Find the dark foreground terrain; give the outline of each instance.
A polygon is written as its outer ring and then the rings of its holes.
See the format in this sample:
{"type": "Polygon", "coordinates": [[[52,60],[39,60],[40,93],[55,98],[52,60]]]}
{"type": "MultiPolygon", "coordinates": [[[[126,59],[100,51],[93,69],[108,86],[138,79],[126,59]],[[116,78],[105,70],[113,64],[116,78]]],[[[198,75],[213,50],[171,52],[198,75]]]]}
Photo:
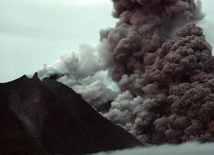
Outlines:
{"type": "Polygon", "coordinates": [[[35,154],[39,155],[54,154],[88,154],[103,151],[123,149],[141,145],[141,143],[128,133],[118,126],[113,124],[104,118],[95,110],[82,99],[80,95],[76,94],[72,89],[52,79],[45,79],[41,82],[37,77],[36,73],[33,78],[30,79],[25,76],[11,82],[0,84],[0,154],[9,155],[7,154],[25,155],[29,154],[33,155],[35,154]]]}

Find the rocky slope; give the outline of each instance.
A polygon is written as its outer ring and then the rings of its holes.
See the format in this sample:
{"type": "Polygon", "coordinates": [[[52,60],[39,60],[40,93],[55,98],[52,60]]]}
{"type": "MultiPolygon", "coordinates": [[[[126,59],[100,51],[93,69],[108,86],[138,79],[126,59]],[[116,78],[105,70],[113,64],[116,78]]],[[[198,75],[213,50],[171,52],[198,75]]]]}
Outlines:
{"type": "Polygon", "coordinates": [[[0,154],[79,154],[85,154],[103,151],[123,149],[141,145],[141,143],[128,133],[118,126],[113,124],[104,118],[95,110],[82,99],[80,95],[76,94],[72,89],[52,79],[45,79],[41,82],[37,77],[36,73],[32,79],[30,79],[24,76],[14,81],[8,83],[0,84],[0,145],[0,154]]]}

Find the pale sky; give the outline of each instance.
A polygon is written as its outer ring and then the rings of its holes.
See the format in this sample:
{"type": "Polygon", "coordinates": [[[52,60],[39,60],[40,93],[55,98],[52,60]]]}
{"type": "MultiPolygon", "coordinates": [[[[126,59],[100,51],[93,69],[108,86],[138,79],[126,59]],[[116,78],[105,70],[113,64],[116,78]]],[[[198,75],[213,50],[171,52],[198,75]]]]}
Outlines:
{"type": "MultiPolygon", "coordinates": [[[[73,50],[78,51],[78,45],[85,43],[90,44],[95,46],[99,41],[99,30],[114,26],[117,20],[112,18],[111,13],[113,9],[111,0],[1,0],[0,3],[0,75],[0,82],[4,82],[13,80],[25,74],[31,73],[41,68],[44,63],[53,64],[60,56],[63,51],[71,51],[73,50]]],[[[206,19],[212,24],[214,17],[213,0],[203,0],[203,11],[207,14],[206,19]]]]}

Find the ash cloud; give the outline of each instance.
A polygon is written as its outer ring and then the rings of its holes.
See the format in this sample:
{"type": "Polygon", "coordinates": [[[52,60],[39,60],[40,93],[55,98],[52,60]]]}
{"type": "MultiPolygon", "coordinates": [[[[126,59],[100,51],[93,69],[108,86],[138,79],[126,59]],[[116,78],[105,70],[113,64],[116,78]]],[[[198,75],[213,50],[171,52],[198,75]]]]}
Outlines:
{"type": "Polygon", "coordinates": [[[193,21],[198,19],[203,18],[203,15],[196,6],[193,0],[171,0],[173,1],[160,0],[144,1],[146,0],[133,1],[129,0],[123,1],[117,0],[113,0],[115,10],[113,14],[115,18],[119,18],[119,22],[117,23],[115,28],[102,32],[101,33],[101,41],[107,39],[111,47],[110,51],[112,55],[112,63],[114,64],[113,79],[116,81],[120,81],[123,75],[127,74],[128,75],[134,74],[134,73],[139,71],[144,73],[144,56],[148,53],[153,53],[169,38],[170,38],[175,29],[184,25],[185,23],[193,21]]]}
{"type": "Polygon", "coordinates": [[[109,112],[105,116],[114,122],[120,125],[133,134],[145,144],[180,143],[191,140],[208,141],[213,141],[212,120],[212,97],[213,93],[212,89],[213,57],[211,51],[211,47],[207,42],[201,28],[193,24],[184,25],[204,17],[200,10],[200,2],[197,6],[193,1],[133,1],[118,1],[114,0],[114,5],[115,9],[114,16],[120,19],[115,28],[107,31],[103,38],[107,38],[109,41],[114,40],[114,47],[112,50],[112,62],[114,66],[112,73],[113,80],[117,81],[120,88],[124,93],[120,95],[112,102],[112,106],[109,112]],[[115,40],[115,34],[121,39],[115,40]],[[139,103],[136,99],[140,97],[142,98],[139,103]],[[180,28],[175,32],[176,28],[180,28]],[[203,82],[198,81],[201,79],[203,82]]]}
{"type": "Polygon", "coordinates": [[[214,78],[212,49],[203,33],[203,30],[194,23],[203,18],[200,1],[188,0],[153,0],[149,1],[143,0],[113,0],[114,8],[113,16],[119,19],[115,27],[100,31],[100,43],[96,48],[86,45],[83,46],[78,53],[67,53],[62,56],[61,59],[52,66],[44,66],[39,72],[41,79],[58,73],[58,80],[72,88],[77,92],[80,93],[87,102],[96,108],[105,103],[112,101],[110,110],[102,115],[119,125],[137,137],[142,143],[146,145],[170,143],[181,143],[194,140],[204,142],[214,142],[214,119],[212,115],[214,108],[214,102],[213,98],[214,92],[214,78]],[[110,81],[104,80],[97,76],[102,71],[107,71],[106,79],[112,78],[119,88],[116,92],[107,87],[110,81]],[[103,84],[103,80],[108,82],[103,84]]]}

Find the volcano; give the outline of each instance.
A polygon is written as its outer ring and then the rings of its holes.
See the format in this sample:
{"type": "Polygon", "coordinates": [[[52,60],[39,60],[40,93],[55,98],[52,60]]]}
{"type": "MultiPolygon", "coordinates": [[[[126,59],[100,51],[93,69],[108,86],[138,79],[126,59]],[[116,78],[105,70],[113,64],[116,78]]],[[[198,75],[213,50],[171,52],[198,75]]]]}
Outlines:
{"type": "Polygon", "coordinates": [[[100,115],[97,111],[84,101],[80,95],[76,93],[70,88],[52,79],[48,78],[41,80],[37,78],[37,72],[31,79],[26,76],[23,76],[16,80],[6,83],[1,83],[0,86],[0,143],[0,154],[44,154],[84,154],[93,153],[101,151],[117,150],[139,146],[143,145],[133,136],[120,127],[112,123],[100,115]]]}

